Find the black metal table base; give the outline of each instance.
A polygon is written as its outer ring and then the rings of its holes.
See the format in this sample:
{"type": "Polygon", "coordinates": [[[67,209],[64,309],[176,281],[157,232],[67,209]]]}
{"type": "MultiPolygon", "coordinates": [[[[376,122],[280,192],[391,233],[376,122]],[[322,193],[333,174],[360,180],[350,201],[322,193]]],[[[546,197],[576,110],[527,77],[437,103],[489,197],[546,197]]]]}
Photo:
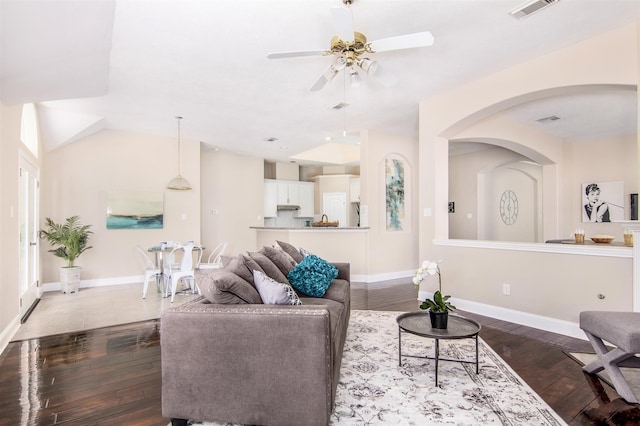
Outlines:
{"type": "Polygon", "coordinates": [[[476,368],[475,374],[479,374],[479,352],[478,333],[468,338],[475,339],[475,361],[457,359],[445,358],[440,358],[439,343],[440,338],[433,338],[435,341],[435,357],[408,354],[402,355],[402,347],[401,338],[403,330],[399,326],[398,343],[399,366],[402,366],[402,357],[409,357],[425,359],[431,359],[435,360],[435,386],[438,386],[438,370],[440,361],[446,361],[464,363],[475,364],[476,368]]]}

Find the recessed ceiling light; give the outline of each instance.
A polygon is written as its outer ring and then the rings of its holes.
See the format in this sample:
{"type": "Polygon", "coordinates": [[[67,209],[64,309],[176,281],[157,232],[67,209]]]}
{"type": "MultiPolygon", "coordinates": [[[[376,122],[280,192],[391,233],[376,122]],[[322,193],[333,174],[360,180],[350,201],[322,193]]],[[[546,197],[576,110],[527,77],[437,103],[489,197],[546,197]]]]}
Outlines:
{"type": "Polygon", "coordinates": [[[281,144],[280,149],[288,149],[288,146],[284,145],[282,145],[281,144]]]}
{"type": "Polygon", "coordinates": [[[325,138],[325,142],[326,141],[328,142],[332,140],[332,137],[330,136],[326,136],[325,138]]]}

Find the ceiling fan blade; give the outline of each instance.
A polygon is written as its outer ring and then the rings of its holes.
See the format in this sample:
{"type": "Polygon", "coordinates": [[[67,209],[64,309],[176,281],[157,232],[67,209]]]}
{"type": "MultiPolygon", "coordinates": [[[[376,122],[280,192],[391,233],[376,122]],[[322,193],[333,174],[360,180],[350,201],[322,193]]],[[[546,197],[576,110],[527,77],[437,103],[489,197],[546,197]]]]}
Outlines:
{"type": "Polygon", "coordinates": [[[321,90],[328,82],[332,80],[339,71],[332,63],[321,75],[316,81],[308,90],[312,92],[321,90]]]}
{"type": "Polygon", "coordinates": [[[305,51],[289,52],[269,53],[267,56],[268,59],[274,59],[291,58],[295,57],[314,56],[322,56],[326,54],[326,51],[322,50],[317,51],[305,51]]]}
{"type": "Polygon", "coordinates": [[[354,40],[354,31],[353,18],[351,10],[343,7],[333,7],[331,10],[332,13],[334,29],[336,33],[341,40],[349,42],[354,40]]]}
{"type": "Polygon", "coordinates": [[[415,33],[381,39],[370,42],[371,49],[375,52],[382,52],[386,51],[431,46],[434,42],[434,38],[431,32],[427,31],[425,32],[415,33]]]}

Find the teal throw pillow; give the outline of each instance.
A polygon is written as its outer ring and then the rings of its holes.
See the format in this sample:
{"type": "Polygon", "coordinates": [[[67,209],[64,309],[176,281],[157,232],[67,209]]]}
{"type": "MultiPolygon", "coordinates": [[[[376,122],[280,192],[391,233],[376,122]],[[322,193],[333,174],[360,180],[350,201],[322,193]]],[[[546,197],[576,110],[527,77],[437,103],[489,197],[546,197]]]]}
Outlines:
{"type": "Polygon", "coordinates": [[[297,265],[289,272],[287,277],[292,286],[301,293],[314,297],[323,297],[333,279],[337,277],[338,273],[337,268],[327,261],[312,254],[309,254],[303,258],[301,262],[297,265]]]}

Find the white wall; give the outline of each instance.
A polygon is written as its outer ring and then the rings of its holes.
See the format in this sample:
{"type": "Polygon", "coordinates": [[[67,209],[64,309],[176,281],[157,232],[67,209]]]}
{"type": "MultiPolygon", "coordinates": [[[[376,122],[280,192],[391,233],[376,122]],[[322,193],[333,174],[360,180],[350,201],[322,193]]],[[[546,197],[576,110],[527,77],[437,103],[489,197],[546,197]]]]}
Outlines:
{"type": "MultiPolygon", "coordinates": [[[[192,185],[193,191],[173,191],[165,188],[170,179],[176,175],[175,139],[117,131],[103,131],[45,154],[41,177],[41,225],[48,216],[58,223],[71,215],[79,215],[82,223],[92,225],[93,234],[89,242],[93,247],[78,258],[77,264],[83,267],[82,280],[106,280],[141,275],[141,270],[135,254],[135,244],[146,248],[165,240],[182,242],[200,239],[200,147],[198,142],[182,141],[181,173],[192,185]],[[164,229],[140,230],[106,230],[107,191],[150,191],[164,194],[164,229]]],[[[42,279],[44,283],[58,282],[57,269],[63,262],[46,251],[51,247],[43,240],[40,247],[42,279]]]]}
{"type": "MultiPolygon", "coordinates": [[[[444,290],[459,298],[509,310],[545,316],[559,320],[576,322],[580,311],[587,309],[630,310],[633,263],[631,257],[617,257],[533,252],[509,245],[499,249],[479,246],[463,247],[439,243],[448,237],[448,140],[462,140],[465,130],[498,112],[517,103],[544,97],[570,89],[613,85],[618,88],[635,90],[638,83],[638,27],[635,23],[475,81],[420,103],[420,209],[431,208],[434,216],[419,218],[420,259],[443,259],[444,290]],[[511,284],[511,296],[503,296],[501,288],[504,283],[511,284]],[[605,299],[598,299],[598,293],[605,294],[605,299]]],[[[561,235],[576,224],[560,222],[560,213],[569,191],[564,191],[562,182],[567,173],[573,173],[563,157],[569,151],[561,145],[546,144],[533,147],[527,156],[539,153],[543,165],[545,230],[554,229],[554,236],[561,235]],[[554,214],[547,214],[549,208],[554,214]]],[[[602,172],[609,177],[616,173],[602,166],[602,172]]],[[[432,283],[425,283],[422,290],[433,289],[432,283]]],[[[503,140],[518,140],[510,137],[503,140]]]]}
{"type": "Polygon", "coordinates": [[[629,197],[630,193],[638,193],[638,177],[639,173],[637,163],[639,154],[636,134],[627,136],[604,140],[583,141],[572,143],[566,143],[565,156],[571,161],[572,167],[568,169],[563,180],[568,184],[564,186],[565,196],[568,203],[567,209],[563,211],[563,219],[566,223],[565,230],[570,232],[577,227],[584,228],[587,236],[597,234],[608,234],[613,236],[618,240],[622,240],[624,228],[615,223],[581,223],[582,213],[582,184],[594,182],[623,181],[624,185],[625,219],[630,219],[629,197]]]}
{"type": "Polygon", "coordinates": [[[418,174],[417,153],[417,142],[410,138],[371,131],[361,132],[361,178],[360,183],[361,209],[368,211],[369,241],[368,273],[373,276],[391,272],[409,271],[410,276],[415,269],[419,260],[416,251],[418,236],[417,200],[418,192],[417,178],[418,174]],[[402,231],[391,231],[386,229],[386,206],[385,159],[389,156],[402,159],[405,166],[405,217],[402,231]]]}
{"type": "Polygon", "coordinates": [[[229,243],[226,254],[232,255],[256,250],[256,231],[248,227],[253,226],[263,226],[263,189],[264,161],[260,158],[243,156],[213,151],[205,151],[202,155],[201,162],[202,184],[201,194],[202,212],[202,243],[206,248],[205,255],[221,241],[225,241],[229,243]]]}
{"type": "Polygon", "coordinates": [[[18,289],[19,277],[19,243],[18,210],[18,155],[20,143],[20,122],[22,105],[14,106],[6,106],[0,102],[0,236],[0,268],[1,272],[0,279],[0,351],[2,351],[19,325],[19,293],[18,289]]]}

